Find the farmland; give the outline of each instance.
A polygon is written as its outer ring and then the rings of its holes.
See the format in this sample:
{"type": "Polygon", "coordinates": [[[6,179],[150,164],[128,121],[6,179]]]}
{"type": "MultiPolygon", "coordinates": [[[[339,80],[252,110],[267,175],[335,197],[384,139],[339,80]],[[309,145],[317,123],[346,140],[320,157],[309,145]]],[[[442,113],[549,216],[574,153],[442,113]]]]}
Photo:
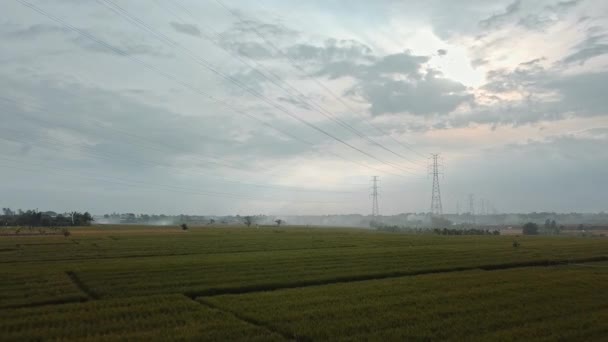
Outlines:
{"type": "Polygon", "coordinates": [[[344,228],[219,228],[195,227],[183,232],[179,227],[94,226],[73,229],[70,235],[23,236],[7,234],[0,237],[0,333],[4,340],[71,339],[108,340],[178,339],[183,340],[225,340],[448,339],[557,339],[600,340],[608,331],[605,321],[608,317],[608,239],[600,237],[448,236],[396,234],[344,228]],[[520,247],[513,247],[514,238],[520,247]]]}

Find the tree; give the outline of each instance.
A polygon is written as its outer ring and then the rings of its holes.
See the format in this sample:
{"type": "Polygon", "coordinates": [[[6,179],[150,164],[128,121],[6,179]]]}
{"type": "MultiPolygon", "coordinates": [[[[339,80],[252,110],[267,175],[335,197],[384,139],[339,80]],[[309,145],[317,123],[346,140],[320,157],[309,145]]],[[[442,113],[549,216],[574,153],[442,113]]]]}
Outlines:
{"type": "Polygon", "coordinates": [[[181,230],[187,231],[189,229],[186,223],[182,223],[180,227],[183,229],[181,230]]]}
{"type": "Polygon", "coordinates": [[[82,214],[81,220],[81,224],[86,225],[90,225],[94,220],[94,219],[90,213],[88,212],[84,212],[86,213],[82,214]]]}
{"type": "Polygon", "coordinates": [[[216,221],[213,219],[209,219],[209,220],[208,224],[211,225],[215,223],[216,221]]]}
{"type": "Polygon", "coordinates": [[[282,219],[278,219],[274,221],[277,225],[277,226],[281,226],[281,225],[284,221],[282,219]]]}
{"type": "Polygon", "coordinates": [[[523,225],[522,233],[525,235],[537,235],[538,233],[538,226],[537,224],[532,222],[529,222],[523,225]]]}
{"type": "Polygon", "coordinates": [[[254,217],[250,216],[247,216],[243,217],[243,220],[245,224],[246,224],[248,228],[249,226],[250,228],[251,224],[253,224],[255,220],[254,221],[254,217]]]}
{"type": "Polygon", "coordinates": [[[554,220],[552,220],[550,224],[550,229],[552,234],[556,234],[556,235],[560,233],[560,229],[557,225],[556,221],[554,220]]]}

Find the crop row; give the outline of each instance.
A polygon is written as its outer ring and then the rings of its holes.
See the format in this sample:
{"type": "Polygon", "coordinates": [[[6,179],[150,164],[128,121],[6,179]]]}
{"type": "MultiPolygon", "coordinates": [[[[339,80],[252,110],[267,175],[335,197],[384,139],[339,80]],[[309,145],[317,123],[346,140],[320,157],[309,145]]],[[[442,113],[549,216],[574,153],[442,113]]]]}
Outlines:
{"type": "Polygon", "coordinates": [[[273,327],[286,335],[315,340],[526,340],[532,339],[601,341],[608,333],[608,293],[604,285],[608,283],[608,272],[603,268],[562,266],[547,268],[529,268],[495,271],[471,271],[377,280],[237,295],[227,295],[198,298],[202,302],[216,306],[273,327]]]}
{"type": "MultiPolygon", "coordinates": [[[[42,261],[46,262],[94,259],[175,255],[247,252],[356,247],[394,247],[431,245],[436,246],[456,246],[465,245],[473,249],[479,244],[489,246],[502,244],[506,241],[511,242],[509,237],[496,238],[479,236],[461,237],[448,237],[429,235],[413,235],[380,233],[362,230],[330,229],[286,229],[264,228],[257,229],[215,228],[192,228],[186,232],[176,229],[171,230],[164,228],[133,229],[125,228],[75,228],[69,238],[61,236],[0,236],[0,264],[42,261]]],[[[563,244],[557,240],[558,245],[563,244]]]]}
{"type": "Polygon", "coordinates": [[[501,246],[486,245],[472,246],[467,244],[436,246],[413,246],[377,248],[334,248],[330,249],[279,251],[225,254],[199,255],[105,261],[74,269],[85,284],[102,297],[145,295],[175,292],[193,294],[202,294],[240,292],[356,280],[396,276],[420,273],[455,270],[487,266],[506,267],[519,264],[596,257],[605,257],[608,251],[604,246],[587,243],[542,244],[526,243],[515,249],[504,239],[501,246]]]}
{"type": "Polygon", "coordinates": [[[214,229],[196,228],[185,232],[177,230],[158,234],[144,234],[137,230],[126,233],[116,229],[100,232],[96,234],[80,233],[76,228],[68,239],[61,236],[0,236],[0,263],[43,261],[59,261],[102,258],[135,257],[145,256],[220,253],[274,250],[313,249],[373,244],[373,239],[368,241],[361,238],[363,234],[352,235],[339,232],[328,233],[317,229],[288,231],[273,229],[214,229]],[[351,238],[345,241],[344,236],[351,238]]]}
{"type": "Polygon", "coordinates": [[[512,248],[512,237],[450,237],[376,233],[356,230],[277,229],[193,229],[185,233],[178,231],[142,235],[140,230],[133,231],[116,229],[104,231],[91,227],[74,243],[69,239],[54,237],[0,238],[6,249],[8,238],[14,246],[19,245],[20,260],[40,260],[44,261],[10,262],[3,259],[5,253],[0,254],[0,308],[82,300],[89,293],[102,298],[173,293],[186,293],[190,295],[241,292],[385,277],[477,267],[487,265],[587,258],[608,255],[608,240],[575,238],[519,238],[521,247],[512,248]],[[66,276],[66,271],[73,271],[79,281],[77,285],[66,276]],[[185,251],[198,253],[189,255],[163,255],[162,253],[180,253],[185,251]],[[102,253],[100,259],[90,259],[95,253],[102,253]],[[124,257],[132,254],[147,257],[124,257]]]}
{"type": "Polygon", "coordinates": [[[73,283],[69,276],[62,272],[38,270],[36,273],[26,273],[4,272],[0,278],[0,309],[13,307],[44,304],[81,301],[86,300],[87,296],[73,283]]]}
{"type": "Polygon", "coordinates": [[[144,340],[210,340],[227,341],[240,340],[263,341],[280,341],[282,337],[266,329],[244,322],[228,314],[198,303],[186,297],[178,295],[144,297],[114,300],[107,300],[0,311],[0,335],[3,341],[46,340],[85,340],[89,341],[144,340]]]}

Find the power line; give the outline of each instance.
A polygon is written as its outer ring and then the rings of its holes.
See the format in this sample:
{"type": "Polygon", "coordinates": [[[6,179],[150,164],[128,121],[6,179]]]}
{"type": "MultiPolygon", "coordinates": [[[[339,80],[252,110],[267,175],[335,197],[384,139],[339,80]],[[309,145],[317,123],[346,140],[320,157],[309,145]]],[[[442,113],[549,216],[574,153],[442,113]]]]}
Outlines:
{"type": "MultiPolygon", "coordinates": [[[[211,176],[217,178],[227,183],[232,183],[250,186],[283,189],[291,189],[291,191],[327,192],[337,192],[348,193],[348,192],[325,190],[319,190],[288,186],[284,186],[269,184],[261,184],[245,182],[238,180],[233,180],[222,177],[211,176]]],[[[99,127],[105,130],[115,131],[126,136],[150,142],[161,147],[166,146],[163,144],[158,144],[152,140],[117,129],[103,125],[95,124],[99,127]]],[[[53,122],[39,118],[27,115],[22,113],[21,119],[41,122],[51,126],[61,126],[70,129],[74,129],[67,125],[62,125],[61,123],[54,121],[53,122]]],[[[234,165],[230,165],[230,163],[220,163],[212,161],[200,160],[205,163],[210,163],[234,169],[242,172],[255,173],[259,173],[259,170],[252,171],[242,166],[234,165]]],[[[101,154],[97,151],[85,145],[84,148],[90,150],[92,154],[108,159],[115,159],[116,154],[101,154]]],[[[184,170],[153,161],[140,160],[139,163],[145,162],[149,164],[156,165],[166,168],[180,171],[184,170]]],[[[156,151],[162,151],[146,145],[130,143],[133,146],[138,146],[156,151]]],[[[27,105],[41,112],[51,114],[50,112],[39,107],[28,104],[27,105]]],[[[0,100],[9,101],[16,104],[24,104],[17,101],[0,96],[0,100]]],[[[51,141],[58,141],[61,145],[61,141],[48,137],[44,140],[51,141]]],[[[125,160],[132,163],[137,163],[137,161],[130,159],[125,160]]],[[[18,132],[20,131],[11,128],[3,128],[18,132]]],[[[196,172],[207,176],[211,175],[201,172],[196,172]]],[[[24,143],[28,143],[31,141],[20,141],[24,143]]],[[[73,144],[67,147],[73,147],[73,144]]]]}
{"type": "MultiPolygon", "coordinates": [[[[68,148],[77,147],[82,148],[89,151],[88,155],[111,161],[119,161],[133,164],[139,167],[143,166],[151,169],[156,167],[160,167],[171,170],[178,173],[183,173],[183,169],[148,160],[135,160],[130,158],[124,159],[117,159],[115,153],[110,154],[97,151],[86,145],[78,145],[63,143],[59,140],[48,137],[35,139],[30,137],[26,140],[13,137],[0,136],[0,139],[17,142],[25,144],[30,144],[38,142],[41,147],[56,150],[60,152],[64,151],[68,148]]],[[[294,192],[323,193],[346,194],[351,194],[355,192],[346,191],[324,190],[303,188],[270,184],[263,184],[246,182],[211,176],[224,183],[263,188],[294,192]]],[[[3,128],[5,130],[21,133],[18,130],[3,128]]],[[[200,172],[195,173],[209,176],[208,174],[200,172]]]]}
{"type": "MultiPolygon", "coordinates": [[[[155,72],[168,79],[172,80],[190,90],[201,95],[210,100],[215,101],[221,104],[225,107],[237,113],[245,116],[279,132],[284,135],[312,146],[315,149],[322,151],[314,146],[316,145],[306,141],[280,129],[269,123],[256,117],[233,106],[229,103],[223,100],[217,98],[209,94],[190,84],[180,80],[172,74],[161,70],[122,50],[113,46],[89,33],[73,26],[61,19],[52,15],[38,7],[24,0],[14,0],[25,6],[77,33],[89,39],[122,56],[126,57],[150,70],[155,72]]],[[[346,158],[332,152],[323,150],[323,152],[327,153],[339,158],[356,164],[368,168],[399,177],[405,177],[402,175],[396,174],[380,169],[352,160],[346,158]]],[[[372,156],[372,158],[384,163],[380,160],[372,156]]],[[[355,146],[354,150],[358,150],[355,146]]],[[[349,144],[344,142],[348,146],[349,144]]]]}
{"type": "Polygon", "coordinates": [[[406,173],[411,173],[411,172],[394,163],[385,161],[368,152],[363,150],[340,138],[334,135],[328,131],[298,116],[290,111],[286,108],[270,99],[264,95],[242,83],[237,79],[220,71],[212,66],[208,61],[194,53],[190,50],[163,34],[156,31],[151,27],[139,19],[135,17],[121,7],[109,0],[96,0],[99,3],[103,2],[110,5],[110,7],[106,6],[129,22],[152,34],[158,39],[174,48],[178,48],[184,51],[198,64],[210,71],[251,94],[255,97],[261,100],[297,121],[346,146],[379,162],[387,165],[406,173]]]}
{"type": "MultiPolygon", "coordinates": [[[[249,27],[253,32],[282,56],[288,60],[293,67],[303,73],[305,77],[311,80],[337,100],[349,110],[356,113],[360,111],[354,109],[331,89],[315,78],[310,76],[307,72],[294,61],[289,55],[285,53],[273,43],[270,41],[254,27],[249,27]]],[[[367,120],[364,114],[363,121],[378,131],[382,134],[387,136],[403,147],[425,158],[425,155],[415,150],[409,146],[395,139],[389,134],[367,120]]],[[[245,24],[240,15],[228,7],[219,0],[215,0],[218,4],[236,18],[243,24],[245,24]]],[[[391,150],[388,151],[402,158],[412,162],[410,159],[391,150]]],[[[280,22],[279,26],[285,28],[280,22]]]]}
{"type": "MultiPolygon", "coordinates": [[[[163,149],[171,148],[179,152],[179,148],[169,142],[165,141],[161,144],[158,143],[148,138],[128,132],[122,130],[114,127],[106,126],[92,120],[90,122],[94,125],[105,130],[113,131],[125,136],[127,136],[133,139],[150,143],[157,147],[152,147],[148,145],[137,144],[137,146],[141,146],[147,149],[156,151],[160,151],[159,147],[163,149]]],[[[243,165],[233,164],[232,163],[215,156],[204,156],[203,154],[202,158],[213,159],[217,160],[208,160],[200,158],[196,155],[194,158],[204,163],[209,163],[238,170],[247,172],[243,165]]],[[[17,105],[28,106],[38,111],[52,115],[52,113],[42,107],[33,105],[29,103],[25,103],[6,97],[0,96],[0,100],[17,105]]],[[[41,122],[50,125],[62,126],[66,128],[74,130],[75,129],[65,124],[61,124],[58,122],[45,120],[41,118],[27,115],[28,114],[21,113],[21,119],[41,122]]]]}
{"type": "MultiPolygon", "coordinates": [[[[295,92],[299,99],[310,107],[314,107],[315,111],[321,114],[357,135],[370,143],[379,147],[409,162],[416,163],[411,160],[379,143],[344,121],[334,117],[332,113],[319,104],[310,100],[307,96],[275,73],[267,69],[244,51],[238,51],[244,55],[252,62],[256,64],[257,68],[246,61],[205,34],[204,35],[205,38],[229,54],[233,57],[249,67],[270,82],[284,91],[290,96],[294,96],[292,93],[258,70],[258,68],[263,69],[277,80],[285,85],[290,89],[295,92]]],[[[194,16],[182,5],[176,1],[170,1],[177,7],[178,7],[200,24],[194,16]]],[[[185,23],[183,19],[173,11],[157,2],[160,6],[166,9],[179,20],[185,23]]],[[[221,34],[206,25],[202,25],[221,39],[221,34]]],[[[393,140],[392,136],[388,135],[393,140]]],[[[352,111],[354,109],[348,108],[352,111]]]]}

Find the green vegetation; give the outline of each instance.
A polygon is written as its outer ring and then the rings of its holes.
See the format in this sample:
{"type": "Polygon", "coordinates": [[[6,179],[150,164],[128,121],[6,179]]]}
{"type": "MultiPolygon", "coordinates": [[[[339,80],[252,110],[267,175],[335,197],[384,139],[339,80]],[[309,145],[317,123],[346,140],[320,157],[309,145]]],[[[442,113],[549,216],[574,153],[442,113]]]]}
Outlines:
{"type": "Polygon", "coordinates": [[[525,235],[537,235],[539,231],[537,223],[529,222],[525,224],[524,224],[522,228],[522,233],[525,235]]]}
{"type": "Polygon", "coordinates": [[[608,318],[608,292],[604,290],[608,280],[608,271],[604,269],[584,269],[565,266],[539,269],[526,268],[496,271],[470,271],[328,285],[241,295],[227,295],[199,299],[204,303],[208,302],[269,326],[295,338],[318,340],[383,340],[387,341],[432,340],[529,340],[542,337],[547,340],[602,340],[608,332],[608,327],[605,323],[608,318]]]}
{"type": "Polygon", "coordinates": [[[92,301],[87,303],[67,304],[18,309],[9,311],[0,311],[0,327],[3,340],[33,340],[70,339],[103,340],[107,341],[118,340],[220,340],[230,341],[237,340],[265,341],[282,340],[281,336],[266,329],[240,320],[228,313],[199,304],[186,297],[179,295],[168,295],[164,296],[125,298],[118,300],[92,301]]]}
{"type": "Polygon", "coordinates": [[[0,214],[0,226],[16,226],[39,227],[75,226],[86,226],[91,224],[94,220],[92,216],[87,212],[83,213],[75,212],[60,214],[53,212],[43,212],[36,210],[30,210],[24,211],[20,210],[14,211],[9,208],[2,208],[2,214],[0,214]]]}
{"type": "Polygon", "coordinates": [[[4,234],[0,239],[0,336],[18,340],[37,340],[43,337],[98,340],[162,338],[228,340],[251,339],[334,339],[351,336],[355,339],[405,338],[430,339],[470,335],[484,339],[525,337],[546,336],[591,340],[601,335],[599,318],[606,318],[608,299],[598,287],[606,283],[608,271],[601,267],[563,266],[569,262],[600,266],[599,260],[608,260],[608,239],[556,236],[519,236],[516,249],[512,237],[489,235],[450,236],[427,234],[411,235],[352,229],[286,228],[280,227],[242,228],[191,227],[185,232],[182,227],[108,226],[70,228],[71,235],[26,235],[4,234]],[[565,318],[566,307],[580,302],[577,313],[565,318]],[[571,329],[577,322],[584,326],[577,335],[571,329]]]}

